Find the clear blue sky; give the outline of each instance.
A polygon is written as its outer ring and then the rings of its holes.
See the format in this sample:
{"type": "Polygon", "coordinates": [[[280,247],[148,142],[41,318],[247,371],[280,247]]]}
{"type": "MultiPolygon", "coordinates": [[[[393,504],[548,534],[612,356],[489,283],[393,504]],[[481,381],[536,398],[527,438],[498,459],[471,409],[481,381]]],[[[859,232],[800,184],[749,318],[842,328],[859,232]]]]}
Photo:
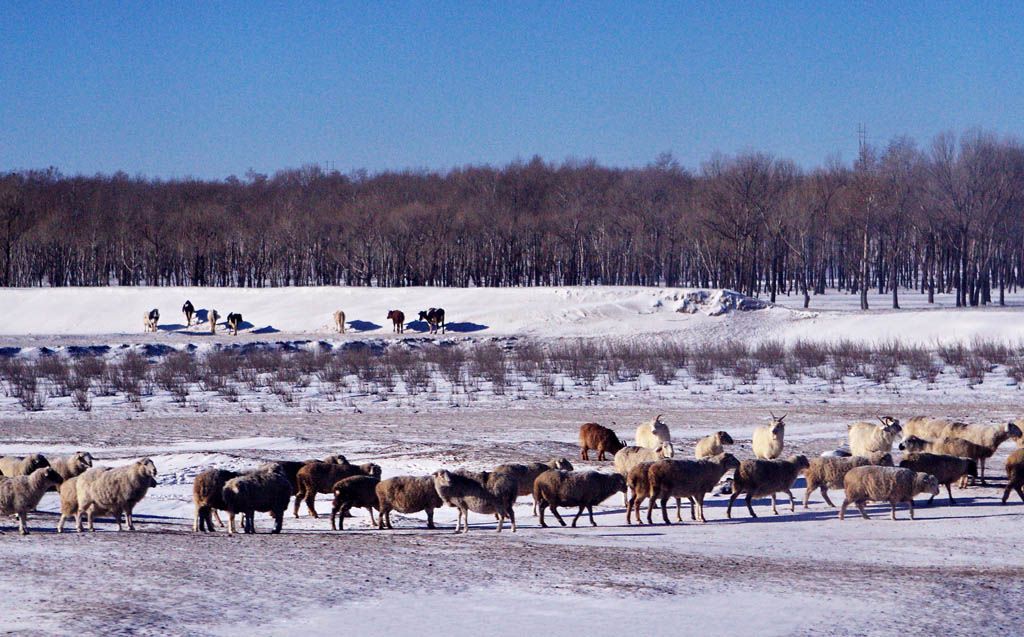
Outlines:
{"type": "Polygon", "coordinates": [[[125,171],[149,176],[219,178],[330,161],[340,171],[451,167],[540,156],[558,162],[573,156],[616,166],[646,165],[666,150],[693,169],[717,151],[762,150],[814,168],[835,152],[847,163],[856,156],[856,127],[862,121],[875,144],[905,132],[926,146],[937,132],[979,127],[1007,135],[1021,135],[1024,121],[1024,3],[725,2],[609,3],[443,2],[283,3],[89,2],[0,2],[0,171],[56,166],[67,174],[125,171]]]}

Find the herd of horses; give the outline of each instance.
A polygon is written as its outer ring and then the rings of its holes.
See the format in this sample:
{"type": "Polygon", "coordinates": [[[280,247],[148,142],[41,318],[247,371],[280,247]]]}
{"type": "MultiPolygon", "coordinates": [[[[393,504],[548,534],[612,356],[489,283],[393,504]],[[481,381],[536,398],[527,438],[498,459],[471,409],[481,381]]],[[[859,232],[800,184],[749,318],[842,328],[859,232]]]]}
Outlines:
{"type": "MultiPolygon", "coordinates": [[[[436,334],[439,329],[442,334],[446,333],[445,320],[445,309],[432,307],[424,311],[419,311],[418,320],[425,322],[429,327],[429,333],[436,334]]],[[[405,332],[405,315],[401,310],[393,309],[388,311],[387,318],[393,325],[393,331],[400,334],[405,332]]],[[[160,315],[159,309],[155,308],[144,313],[144,332],[157,332],[160,315]]],[[[236,312],[230,312],[226,318],[226,326],[233,335],[237,335],[239,328],[243,322],[242,315],[236,312]]],[[[182,305],[182,311],[186,319],[186,327],[192,327],[194,317],[198,325],[199,319],[195,308],[189,299],[182,305]]],[[[333,313],[334,327],[340,333],[345,333],[346,321],[346,316],[343,311],[339,310],[333,313]]],[[[207,319],[211,333],[216,333],[216,324],[221,315],[214,309],[207,311],[207,319]]]]}

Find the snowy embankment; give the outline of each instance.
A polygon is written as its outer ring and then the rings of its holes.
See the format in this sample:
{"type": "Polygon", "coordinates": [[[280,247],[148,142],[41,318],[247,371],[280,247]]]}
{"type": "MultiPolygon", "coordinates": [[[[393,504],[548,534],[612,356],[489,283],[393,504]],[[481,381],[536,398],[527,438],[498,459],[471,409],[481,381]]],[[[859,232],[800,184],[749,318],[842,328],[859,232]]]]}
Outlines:
{"type": "Polygon", "coordinates": [[[295,338],[348,339],[391,337],[391,324],[385,318],[389,309],[399,308],[406,314],[407,334],[426,333],[427,325],[416,319],[418,311],[437,306],[446,308],[449,334],[481,337],[518,335],[536,338],[669,336],[691,342],[731,338],[749,339],[882,341],[892,339],[929,346],[937,341],[969,340],[978,336],[1013,342],[1024,340],[1024,295],[1010,295],[1008,307],[951,308],[948,295],[940,295],[935,305],[928,305],[918,293],[904,293],[901,310],[887,310],[888,297],[873,295],[871,311],[861,312],[855,295],[836,293],[813,297],[810,310],[803,310],[799,296],[781,297],[776,306],[721,290],[598,286],[592,287],[486,288],[359,288],[325,287],[245,289],[227,288],[69,288],[0,290],[0,334],[46,341],[46,337],[88,339],[105,342],[117,340],[175,342],[233,339],[222,330],[212,337],[205,319],[209,309],[216,309],[222,317],[234,311],[244,316],[243,338],[250,341],[295,338]],[[154,308],[161,310],[160,328],[157,334],[142,334],[142,313],[154,308]],[[186,298],[193,302],[203,322],[186,329],[180,309],[186,298]],[[340,336],[331,327],[333,312],[340,309],[346,313],[349,333],[340,336]]]}

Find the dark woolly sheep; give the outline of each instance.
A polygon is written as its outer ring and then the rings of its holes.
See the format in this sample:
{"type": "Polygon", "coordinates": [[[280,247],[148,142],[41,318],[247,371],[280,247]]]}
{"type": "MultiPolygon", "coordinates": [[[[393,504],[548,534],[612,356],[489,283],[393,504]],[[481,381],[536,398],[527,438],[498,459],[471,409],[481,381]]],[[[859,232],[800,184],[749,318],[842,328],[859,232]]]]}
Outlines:
{"type": "Polygon", "coordinates": [[[444,504],[436,490],[433,476],[400,476],[381,481],[376,488],[379,508],[378,521],[378,529],[393,529],[389,513],[393,510],[404,514],[416,513],[422,511],[426,512],[429,529],[436,529],[433,519],[433,511],[444,504]]]}
{"type": "Polygon", "coordinates": [[[210,469],[200,473],[195,477],[193,487],[193,496],[195,508],[193,531],[198,532],[206,532],[213,531],[212,516],[216,515],[218,524],[222,527],[224,526],[217,511],[227,509],[223,499],[223,488],[228,481],[242,475],[238,472],[218,469],[210,469]]]}
{"type": "Polygon", "coordinates": [[[766,460],[762,459],[744,460],[736,471],[726,516],[731,519],[731,509],[736,498],[741,494],[746,493],[745,503],[751,516],[756,518],[751,502],[753,497],[770,496],[773,514],[778,515],[776,504],[776,492],[785,492],[789,496],[791,511],[795,511],[795,504],[791,489],[793,484],[802,471],[810,466],[806,456],[798,455],[785,460],[766,460]]]}
{"type": "Polygon", "coordinates": [[[609,453],[613,455],[625,446],[613,431],[596,423],[585,423],[579,429],[579,441],[581,449],[581,459],[589,460],[588,450],[592,449],[598,452],[598,460],[605,460],[605,454],[609,453]]]}
{"type": "Polygon", "coordinates": [[[351,508],[356,507],[367,508],[372,525],[377,525],[373,512],[375,508],[379,508],[379,502],[376,493],[376,488],[380,481],[379,477],[363,475],[355,475],[338,481],[333,488],[334,497],[331,514],[331,530],[343,530],[343,521],[351,508]]]}
{"type": "Polygon", "coordinates": [[[236,532],[234,517],[240,512],[243,516],[243,532],[247,534],[255,534],[254,517],[255,512],[269,512],[276,523],[271,533],[281,533],[285,511],[291,498],[291,486],[281,466],[272,462],[228,481],[222,491],[222,498],[229,517],[228,533],[236,532]]]}
{"type": "Polygon", "coordinates": [[[296,473],[297,489],[293,512],[297,518],[300,502],[305,501],[310,514],[314,519],[319,517],[314,507],[315,498],[318,493],[328,494],[333,492],[334,485],[340,480],[355,475],[368,475],[380,478],[381,470],[378,465],[371,463],[362,465],[340,464],[325,462],[313,462],[305,465],[296,473]]]}
{"type": "Polygon", "coordinates": [[[991,457],[1003,442],[1012,439],[1022,444],[1022,431],[1015,423],[1009,422],[1002,425],[987,425],[963,423],[925,417],[913,417],[904,425],[904,433],[908,436],[915,436],[926,439],[959,438],[986,448],[985,456],[965,455],[942,449],[918,449],[918,450],[973,458],[979,461],[979,473],[981,484],[985,486],[985,465],[987,458],[991,457]]]}
{"type": "Polygon", "coordinates": [[[740,467],[740,462],[731,454],[723,454],[699,460],[670,460],[653,464],[648,468],[649,498],[647,518],[648,524],[652,524],[652,512],[657,500],[660,500],[664,523],[670,524],[667,514],[667,500],[671,497],[679,498],[686,497],[691,501],[691,518],[704,523],[703,504],[705,495],[713,489],[727,472],[740,467]],[[697,505],[697,514],[695,517],[693,508],[694,498],[697,505]]]}
{"type": "Polygon", "coordinates": [[[1016,491],[1023,502],[1024,500],[1024,465],[1024,449],[1017,449],[1006,459],[1006,470],[1008,481],[1002,497],[1002,504],[1006,504],[1011,491],[1016,491]]]}
{"type": "MultiPolygon", "coordinates": [[[[491,474],[498,474],[507,473],[516,479],[518,487],[517,496],[532,495],[534,482],[541,473],[550,469],[572,471],[574,467],[568,459],[563,458],[554,458],[546,462],[535,462],[522,464],[514,463],[503,464],[494,468],[491,474]]],[[[533,505],[534,516],[536,514],[536,501],[533,505]]]]}
{"type": "Polygon", "coordinates": [[[333,455],[320,460],[312,459],[300,461],[282,460],[269,461],[272,463],[281,465],[289,481],[293,488],[293,495],[299,495],[298,487],[297,474],[300,469],[307,464],[318,462],[326,462],[340,464],[348,464],[347,459],[341,455],[333,455]]]}
{"type": "MultiPolygon", "coordinates": [[[[967,476],[977,477],[978,473],[977,461],[967,458],[962,458],[949,455],[926,453],[912,453],[904,457],[898,466],[920,473],[926,473],[935,476],[939,485],[945,485],[949,499],[950,505],[957,505],[951,493],[951,483],[967,476]]],[[[932,496],[927,503],[929,505],[934,501],[935,495],[932,496]]]]}
{"type": "Polygon", "coordinates": [[[592,525],[597,526],[593,516],[593,506],[599,504],[615,493],[627,491],[626,478],[619,473],[605,474],[595,471],[570,472],[554,470],[549,470],[539,475],[534,484],[534,499],[538,504],[539,518],[542,527],[547,527],[544,518],[544,511],[548,507],[562,526],[566,526],[556,507],[580,507],[573,521],[573,528],[586,507],[592,525]]]}
{"type": "Polygon", "coordinates": [[[830,506],[836,507],[829,498],[827,490],[831,488],[843,488],[843,479],[849,470],[858,466],[865,466],[871,464],[881,466],[893,466],[893,461],[890,453],[881,451],[872,453],[870,457],[858,456],[822,456],[810,460],[808,468],[804,472],[806,486],[803,503],[804,509],[808,508],[809,497],[815,489],[819,489],[826,503],[830,506]]]}
{"type": "Polygon", "coordinates": [[[49,462],[42,454],[37,453],[25,457],[9,456],[0,457],[0,475],[7,477],[29,475],[38,469],[51,466],[49,462]]]}

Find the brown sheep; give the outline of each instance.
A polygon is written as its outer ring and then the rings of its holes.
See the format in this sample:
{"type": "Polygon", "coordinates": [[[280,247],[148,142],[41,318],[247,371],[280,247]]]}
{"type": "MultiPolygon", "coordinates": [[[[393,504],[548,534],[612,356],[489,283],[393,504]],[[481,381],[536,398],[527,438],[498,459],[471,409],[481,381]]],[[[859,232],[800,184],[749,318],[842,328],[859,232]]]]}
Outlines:
{"type": "Polygon", "coordinates": [[[363,465],[339,464],[324,462],[313,462],[305,465],[297,472],[296,477],[298,493],[295,497],[293,513],[297,518],[300,502],[305,501],[310,514],[314,519],[319,517],[314,507],[315,496],[319,493],[329,494],[333,492],[334,485],[342,479],[355,475],[368,475],[380,478],[381,472],[379,465],[368,463],[363,465]]]}
{"type": "Polygon", "coordinates": [[[222,495],[224,485],[230,480],[242,474],[234,471],[215,469],[209,469],[198,474],[194,480],[193,489],[193,496],[195,508],[193,532],[206,532],[213,531],[212,516],[216,516],[219,527],[224,527],[217,510],[226,510],[222,495]]]}
{"type": "MultiPolygon", "coordinates": [[[[978,476],[978,466],[976,460],[948,455],[927,453],[912,453],[905,456],[898,466],[917,472],[929,474],[935,477],[939,485],[946,485],[950,505],[957,505],[951,493],[951,483],[967,476],[978,476]]],[[[934,500],[934,493],[927,503],[929,506],[934,500]]]]}
{"type": "Polygon", "coordinates": [[[806,483],[803,506],[807,510],[810,496],[815,490],[819,488],[825,502],[831,507],[835,507],[827,492],[828,488],[843,488],[845,474],[853,468],[871,464],[881,466],[893,466],[892,458],[890,452],[873,452],[870,457],[860,456],[843,457],[831,456],[823,456],[810,460],[808,468],[804,472],[806,483]]]}
{"type": "Polygon", "coordinates": [[[591,524],[597,527],[592,510],[594,505],[599,504],[615,493],[627,491],[626,478],[620,474],[605,474],[595,471],[585,471],[571,472],[556,470],[549,470],[539,475],[534,485],[534,499],[538,503],[539,519],[542,527],[547,527],[544,518],[545,508],[550,507],[552,512],[561,525],[566,526],[556,508],[560,506],[569,507],[575,506],[580,507],[572,523],[573,528],[586,507],[591,524]]]}
{"type": "Polygon", "coordinates": [[[366,508],[369,512],[371,523],[376,527],[377,523],[374,519],[373,510],[380,507],[376,492],[376,488],[380,481],[377,476],[357,475],[339,480],[333,487],[334,498],[331,515],[331,530],[343,530],[343,521],[352,507],[366,508]]]}
{"type": "Polygon", "coordinates": [[[1024,448],[1016,450],[1010,454],[1006,461],[1006,469],[1008,481],[1002,497],[1002,504],[1006,504],[1010,494],[1011,490],[1016,491],[1023,502],[1024,500],[1024,472],[1024,448]]]}
{"type": "Polygon", "coordinates": [[[379,508],[378,519],[378,529],[392,529],[390,514],[392,510],[405,514],[425,511],[427,516],[428,529],[436,529],[433,519],[433,511],[444,504],[436,490],[433,476],[401,476],[381,481],[376,488],[379,508]]]}
{"type": "Polygon", "coordinates": [[[589,460],[588,450],[592,449],[598,452],[598,460],[605,460],[605,454],[609,453],[613,455],[625,446],[613,431],[596,423],[586,423],[581,426],[579,432],[579,439],[581,450],[581,459],[589,460]]]}
{"type": "Polygon", "coordinates": [[[796,510],[791,488],[796,479],[810,464],[804,455],[796,455],[784,460],[768,460],[762,459],[744,460],[736,471],[726,515],[731,519],[731,507],[740,494],[746,493],[745,502],[751,517],[757,517],[751,505],[752,497],[770,496],[773,514],[778,515],[776,504],[776,492],[785,492],[789,497],[792,512],[796,510]]]}
{"type": "Polygon", "coordinates": [[[677,518],[679,517],[678,506],[679,498],[686,497],[691,501],[691,518],[704,523],[706,519],[703,512],[705,495],[710,492],[726,473],[740,466],[740,462],[731,454],[726,453],[699,460],[670,460],[653,464],[648,469],[649,499],[647,518],[648,524],[652,524],[652,512],[656,504],[656,500],[660,500],[664,523],[670,524],[667,514],[667,500],[671,497],[677,498],[677,518]],[[694,514],[694,500],[696,500],[697,515],[694,514]]]}

